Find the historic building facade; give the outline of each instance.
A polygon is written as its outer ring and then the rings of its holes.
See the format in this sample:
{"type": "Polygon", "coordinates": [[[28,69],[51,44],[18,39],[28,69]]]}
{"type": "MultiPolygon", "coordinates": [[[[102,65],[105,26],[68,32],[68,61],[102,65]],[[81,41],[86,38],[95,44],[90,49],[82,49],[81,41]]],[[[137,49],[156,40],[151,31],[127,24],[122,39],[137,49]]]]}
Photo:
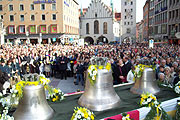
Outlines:
{"type": "Polygon", "coordinates": [[[63,42],[63,43],[79,39],[79,20],[78,3],[74,0],[8,0],[10,1],[5,0],[1,0],[0,3],[0,13],[1,17],[4,21],[4,25],[6,30],[5,42],[20,43],[51,43],[59,41],[59,42],[63,42]]]}
{"type": "Polygon", "coordinates": [[[143,38],[143,25],[144,21],[142,19],[140,22],[136,23],[136,42],[138,43],[142,43],[144,39],[143,38]]]}
{"type": "Polygon", "coordinates": [[[167,29],[168,25],[167,27],[168,21],[168,0],[155,0],[154,3],[154,10],[155,8],[154,14],[155,12],[154,19],[154,37],[155,41],[160,42],[164,42],[168,40],[168,36],[167,32],[168,34],[167,30],[169,29],[167,29]]]}
{"type": "Polygon", "coordinates": [[[88,8],[84,14],[81,14],[84,12],[81,12],[80,21],[80,37],[83,38],[84,38],[85,42],[87,42],[91,44],[100,43],[98,42],[108,43],[114,41],[119,41],[119,37],[120,33],[119,34],[120,27],[119,23],[117,19],[115,19],[115,14],[113,10],[113,4],[111,1],[111,7],[110,7],[105,4],[100,0],[92,0],[88,8]]]}
{"type": "Polygon", "coordinates": [[[147,0],[143,8],[143,22],[144,20],[143,25],[143,41],[148,41],[149,37],[149,0],[147,0]]]}
{"type": "Polygon", "coordinates": [[[136,30],[136,0],[121,0],[121,41],[127,42],[128,41],[132,43],[133,42],[135,42],[136,30]]]}
{"type": "Polygon", "coordinates": [[[169,42],[171,43],[180,44],[180,38],[178,38],[176,37],[176,33],[180,32],[180,0],[169,0],[169,7],[168,11],[169,15],[168,20],[169,20],[168,25],[168,30],[169,42]]]}
{"type": "Polygon", "coordinates": [[[156,0],[149,0],[149,22],[148,29],[149,39],[154,39],[154,1],[156,0]]]}

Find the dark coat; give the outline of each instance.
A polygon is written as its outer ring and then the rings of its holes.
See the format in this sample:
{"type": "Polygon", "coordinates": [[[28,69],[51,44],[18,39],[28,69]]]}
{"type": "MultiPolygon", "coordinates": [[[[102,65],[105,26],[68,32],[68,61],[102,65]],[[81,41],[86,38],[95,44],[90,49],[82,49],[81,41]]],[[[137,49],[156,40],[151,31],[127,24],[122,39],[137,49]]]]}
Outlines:
{"type": "Polygon", "coordinates": [[[67,69],[67,65],[68,59],[65,57],[60,57],[58,64],[59,62],[59,70],[66,70],[67,69]]]}
{"type": "Polygon", "coordinates": [[[128,73],[131,69],[132,65],[130,61],[128,61],[125,65],[124,63],[125,71],[124,69],[123,73],[126,77],[128,73]]]}
{"type": "Polygon", "coordinates": [[[177,75],[174,79],[173,85],[175,85],[180,81],[180,77],[178,76],[177,75]]]}
{"type": "Polygon", "coordinates": [[[76,73],[79,74],[83,74],[84,70],[84,66],[81,64],[79,65],[77,65],[76,70],[77,70],[76,73]]]}

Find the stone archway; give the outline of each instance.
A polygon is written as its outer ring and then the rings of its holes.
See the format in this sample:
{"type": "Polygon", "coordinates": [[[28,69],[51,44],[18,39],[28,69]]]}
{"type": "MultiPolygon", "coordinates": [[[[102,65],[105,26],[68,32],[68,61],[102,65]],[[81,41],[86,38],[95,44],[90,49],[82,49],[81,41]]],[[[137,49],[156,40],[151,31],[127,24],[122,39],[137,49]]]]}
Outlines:
{"type": "Polygon", "coordinates": [[[99,38],[98,36],[97,43],[97,44],[101,42],[104,43],[108,43],[108,39],[104,36],[100,36],[99,38]]]}
{"type": "Polygon", "coordinates": [[[94,41],[92,37],[85,37],[84,41],[88,43],[89,44],[94,44],[94,41]]]}

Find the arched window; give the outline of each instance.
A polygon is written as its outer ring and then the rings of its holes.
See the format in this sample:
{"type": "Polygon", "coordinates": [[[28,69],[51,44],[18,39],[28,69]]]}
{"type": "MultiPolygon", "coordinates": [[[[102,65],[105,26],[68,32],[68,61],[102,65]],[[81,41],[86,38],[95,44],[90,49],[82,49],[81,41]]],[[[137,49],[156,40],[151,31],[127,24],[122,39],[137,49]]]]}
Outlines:
{"type": "Polygon", "coordinates": [[[89,34],[89,23],[87,23],[86,26],[86,34],[89,34]]]}
{"type": "Polygon", "coordinates": [[[99,34],[99,23],[96,19],[96,21],[94,21],[94,34],[99,34]]]}
{"type": "Polygon", "coordinates": [[[103,34],[107,34],[107,22],[104,22],[103,25],[103,34]]]}

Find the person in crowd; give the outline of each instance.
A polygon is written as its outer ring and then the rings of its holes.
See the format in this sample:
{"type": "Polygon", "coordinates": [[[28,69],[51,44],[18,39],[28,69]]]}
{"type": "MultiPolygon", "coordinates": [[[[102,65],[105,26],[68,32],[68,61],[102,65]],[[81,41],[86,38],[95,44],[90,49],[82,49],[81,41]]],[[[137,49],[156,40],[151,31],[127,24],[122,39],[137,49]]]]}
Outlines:
{"type": "Polygon", "coordinates": [[[165,77],[164,73],[159,73],[158,76],[158,80],[162,82],[164,82],[165,77]]]}
{"type": "Polygon", "coordinates": [[[173,65],[171,66],[173,66],[176,73],[178,72],[178,63],[177,62],[173,62],[173,65]]]}
{"type": "Polygon", "coordinates": [[[45,62],[44,69],[46,76],[47,77],[49,78],[50,77],[50,73],[51,69],[50,60],[49,56],[46,56],[45,62]]]}
{"type": "MultiPolygon", "coordinates": [[[[118,84],[123,83],[127,83],[127,76],[128,72],[131,70],[128,71],[127,69],[130,69],[126,67],[130,67],[128,66],[127,66],[124,64],[122,59],[119,59],[118,64],[118,68],[119,68],[117,72],[119,77],[120,82],[119,80],[118,83],[118,84]]],[[[127,64],[129,64],[128,62],[127,64]]]]}
{"type": "Polygon", "coordinates": [[[176,85],[180,80],[180,67],[178,67],[178,69],[177,76],[174,78],[173,85],[176,85]]]}
{"type": "Polygon", "coordinates": [[[166,59],[167,63],[166,61],[166,66],[172,67],[172,65],[170,57],[169,57],[166,59]]]}
{"type": "Polygon", "coordinates": [[[163,83],[168,85],[169,84],[173,85],[173,81],[174,79],[171,75],[171,71],[170,67],[165,67],[164,71],[164,75],[165,74],[163,83]]]}
{"type": "Polygon", "coordinates": [[[84,77],[83,79],[84,67],[82,61],[78,61],[77,63],[76,72],[77,79],[75,83],[76,86],[77,84],[78,86],[79,82],[81,82],[81,85],[84,86],[84,77]]]}
{"type": "Polygon", "coordinates": [[[65,55],[61,55],[59,62],[60,64],[59,63],[59,68],[61,76],[61,79],[65,78],[66,81],[67,78],[67,70],[66,72],[67,68],[67,61],[68,63],[66,56],[65,55]]]}
{"type": "Polygon", "coordinates": [[[123,71],[124,76],[123,77],[125,78],[119,78],[121,79],[123,83],[127,83],[127,75],[130,70],[131,70],[132,65],[130,61],[127,56],[124,56],[123,59],[124,65],[123,63],[124,69],[124,73],[123,71]]]}

